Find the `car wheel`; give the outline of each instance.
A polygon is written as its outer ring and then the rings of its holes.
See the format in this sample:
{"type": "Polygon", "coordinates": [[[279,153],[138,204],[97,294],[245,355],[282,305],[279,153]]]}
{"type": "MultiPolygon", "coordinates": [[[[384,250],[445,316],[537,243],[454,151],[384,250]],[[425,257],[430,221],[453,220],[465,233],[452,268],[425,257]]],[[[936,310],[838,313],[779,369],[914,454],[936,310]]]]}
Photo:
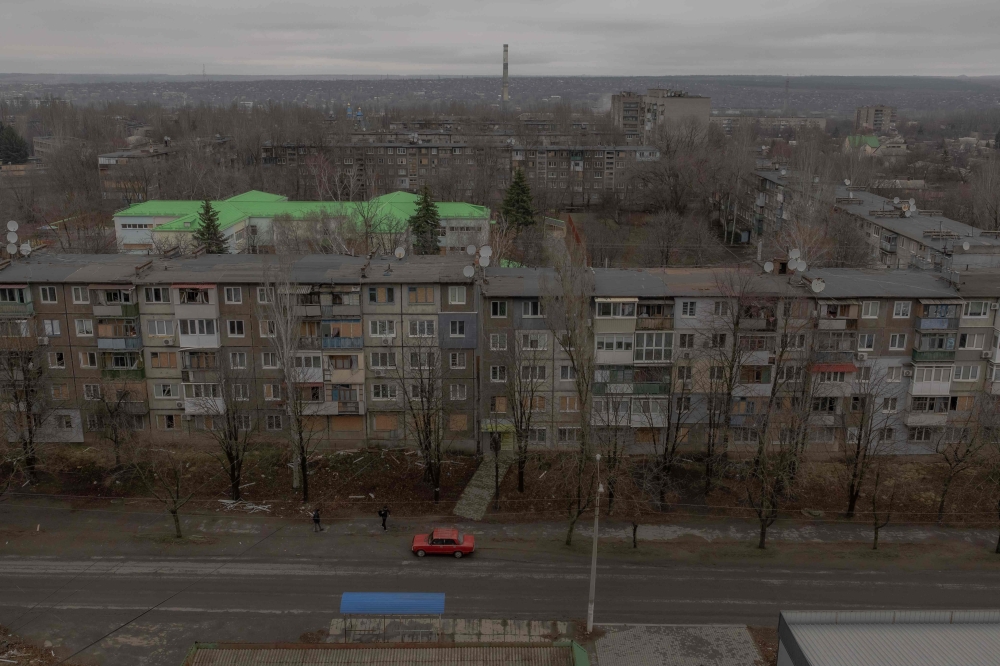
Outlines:
{"type": "Polygon", "coordinates": [[[461,551],[457,551],[454,553],[454,557],[458,559],[459,559],[463,557],[463,553],[461,551]]]}
{"type": "Polygon", "coordinates": [[[417,549],[416,554],[418,557],[424,557],[426,553],[425,552],[424,550],[418,550],[417,549]]]}

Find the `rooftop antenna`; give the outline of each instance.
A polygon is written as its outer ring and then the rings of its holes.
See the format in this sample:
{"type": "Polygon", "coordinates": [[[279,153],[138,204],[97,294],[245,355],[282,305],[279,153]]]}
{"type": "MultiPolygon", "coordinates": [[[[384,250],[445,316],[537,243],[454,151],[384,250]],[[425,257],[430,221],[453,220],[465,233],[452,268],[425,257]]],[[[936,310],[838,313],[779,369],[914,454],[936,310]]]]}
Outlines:
{"type": "Polygon", "coordinates": [[[502,98],[501,98],[504,108],[509,100],[508,69],[508,44],[503,44],[503,51],[502,98]]]}
{"type": "Polygon", "coordinates": [[[785,90],[785,100],[784,109],[787,113],[789,106],[789,96],[790,78],[786,75],[785,90]]]}

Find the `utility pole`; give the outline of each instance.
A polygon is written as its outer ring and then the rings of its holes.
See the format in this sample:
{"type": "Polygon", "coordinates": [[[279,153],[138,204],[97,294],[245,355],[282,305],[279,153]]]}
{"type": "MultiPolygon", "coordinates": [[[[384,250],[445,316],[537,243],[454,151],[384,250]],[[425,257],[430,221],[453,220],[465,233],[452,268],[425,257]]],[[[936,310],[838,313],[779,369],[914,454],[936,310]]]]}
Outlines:
{"type": "Polygon", "coordinates": [[[592,633],[595,601],[597,562],[598,527],[599,513],[599,503],[600,497],[603,491],[603,486],[600,482],[599,472],[600,454],[596,454],[598,488],[595,503],[595,509],[593,535],[592,555],[587,621],[587,634],[592,633]]]}

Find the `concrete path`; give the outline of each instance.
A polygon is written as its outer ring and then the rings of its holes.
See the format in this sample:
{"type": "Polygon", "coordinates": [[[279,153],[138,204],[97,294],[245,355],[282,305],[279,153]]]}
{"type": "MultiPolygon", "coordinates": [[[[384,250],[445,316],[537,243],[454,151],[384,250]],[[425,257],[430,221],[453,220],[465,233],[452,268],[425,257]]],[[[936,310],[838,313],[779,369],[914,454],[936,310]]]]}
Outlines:
{"type": "Polygon", "coordinates": [[[459,499],[454,509],[454,514],[472,520],[481,520],[485,515],[494,496],[496,481],[496,465],[499,465],[499,479],[501,483],[515,459],[513,451],[502,451],[497,461],[491,456],[485,457],[459,499]]]}
{"type": "Polygon", "coordinates": [[[606,634],[596,641],[597,666],[755,666],[759,661],[759,654],[751,637],[745,626],[733,625],[627,625],[600,625],[606,634]]]}

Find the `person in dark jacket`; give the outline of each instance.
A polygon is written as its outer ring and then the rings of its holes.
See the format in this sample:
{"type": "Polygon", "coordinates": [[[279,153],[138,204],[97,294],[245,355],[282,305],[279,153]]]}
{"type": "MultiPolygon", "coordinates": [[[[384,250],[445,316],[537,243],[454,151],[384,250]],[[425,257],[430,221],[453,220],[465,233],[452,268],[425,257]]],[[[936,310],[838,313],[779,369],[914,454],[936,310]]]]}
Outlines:
{"type": "Polygon", "coordinates": [[[323,531],[321,524],[320,513],[319,508],[315,508],[312,514],[312,518],[314,526],[314,532],[319,532],[323,531]]]}
{"type": "Polygon", "coordinates": [[[387,527],[386,523],[390,512],[387,506],[383,506],[383,508],[378,511],[378,516],[381,518],[383,530],[387,532],[387,527]]]}

